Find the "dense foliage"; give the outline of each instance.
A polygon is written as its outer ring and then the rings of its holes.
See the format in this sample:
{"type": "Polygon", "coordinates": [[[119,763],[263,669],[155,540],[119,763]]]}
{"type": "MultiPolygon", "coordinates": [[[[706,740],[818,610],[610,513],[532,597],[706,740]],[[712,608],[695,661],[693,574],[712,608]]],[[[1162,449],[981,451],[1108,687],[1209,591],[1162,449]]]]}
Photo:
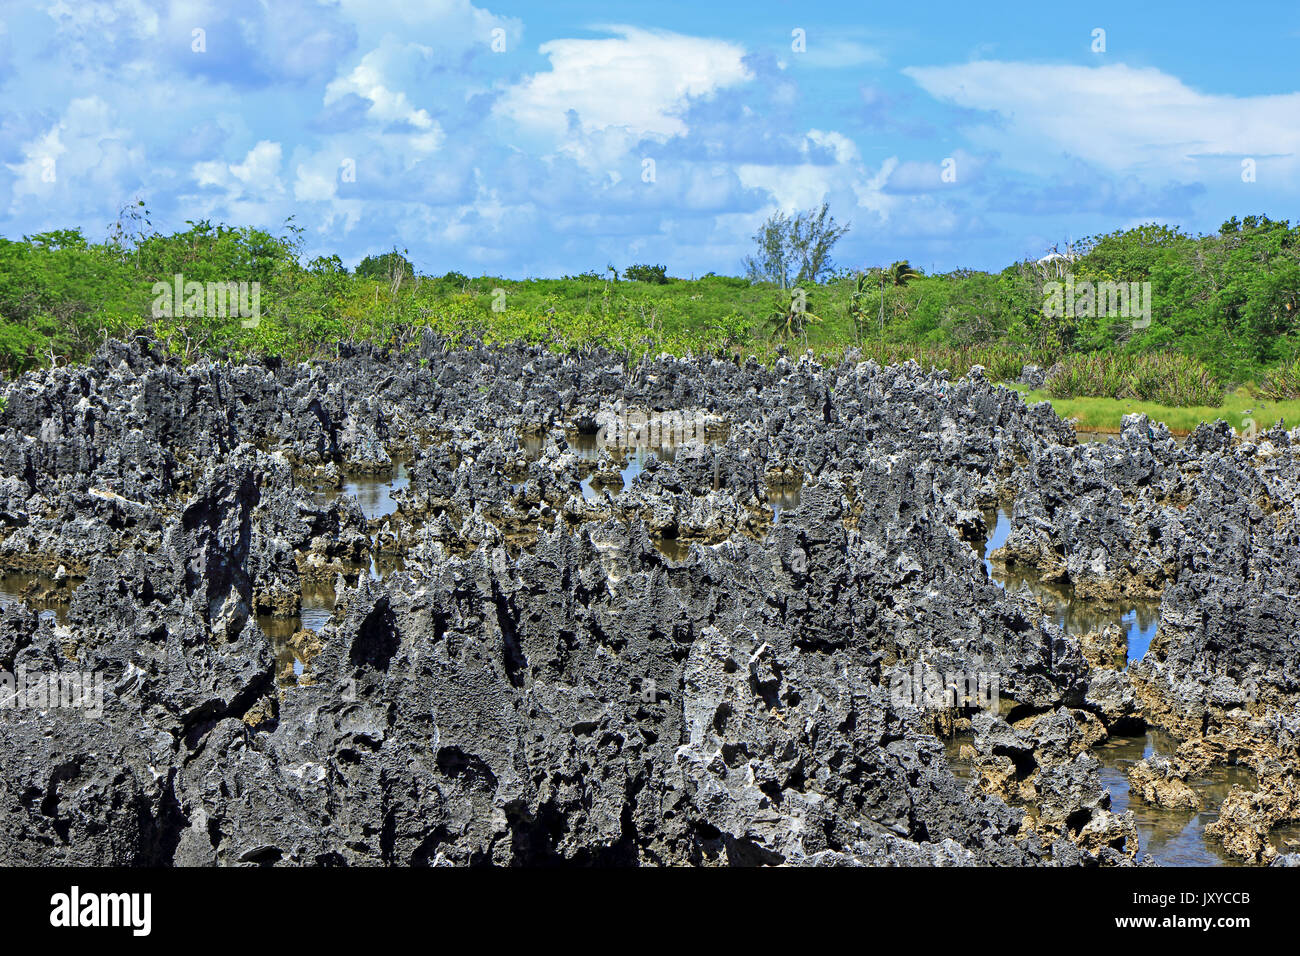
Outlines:
{"type": "MultiPolygon", "coordinates": [[[[648,352],[754,353],[767,359],[782,345],[835,354],[851,347],[880,360],[916,359],[948,367],[956,375],[979,363],[1000,379],[1014,379],[1025,362],[1048,366],[1059,362],[1051,393],[1141,397],[1173,404],[1215,404],[1225,385],[1254,380],[1261,393],[1280,399],[1300,394],[1300,227],[1262,217],[1229,220],[1215,235],[1197,236],[1151,224],[1090,238],[1048,262],[1020,262],[997,273],[963,270],[927,276],[902,261],[887,269],[843,271],[783,292],[778,283],[712,275],[673,279],[658,265],[611,266],[562,279],[520,281],[460,274],[427,275],[397,250],[368,258],[350,272],[336,255],[305,260],[301,231],[289,223],[281,234],[196,221],[171,236],[144,229],[148,214],[133,210],[105,242],[91,242],[78,230],[60,230],[0,242],[0,371],[9,375],[41,363],[82,361],[105,339],[146,331],[178,353],[241,356],[262,352],[294,359],[330,353],[345,338],[399,344],[424,325],[455,339],[472,336],[490,343],[521,339],[567,350],[600,344],[632,357],[648,352]],[[1046,285],[1067,273],[1074,282],[1151,283],[1149,324],[1114,314],[1054,314],[1046,305],[1046,285]],[[211,307],[211,286],[259,283],[257,320],[211,307]],[[203,284],[209,300],[184,294],[160,309],[157,283],[180,290],[178,282],[203,284]]],[[[798,271],[821,270],[820,261],[798,271]]]]}

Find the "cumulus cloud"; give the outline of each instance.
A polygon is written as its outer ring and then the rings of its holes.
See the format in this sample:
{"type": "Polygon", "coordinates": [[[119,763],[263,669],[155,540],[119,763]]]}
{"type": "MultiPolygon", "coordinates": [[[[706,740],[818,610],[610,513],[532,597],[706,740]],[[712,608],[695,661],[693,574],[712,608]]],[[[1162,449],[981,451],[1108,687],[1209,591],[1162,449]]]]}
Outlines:
{"type": "Polygon", "coordinates": [[[193,169],[194,180],[201,186],[214,186],[235,191],[238,196],[248,193],[262,194],[283,192],[283,185],[278,176],[282,160],[282,149],[280,143],[261,141],[249,151],[242,162],[229,164],[219,161],[211,161],[196,163],[193,169]]]}
{"type": "Polygon", "coordinates": [[[790,166],[763,166],[752,164],[742,164],[737,170],[740,180],[746,188],[763,190],[771,196],[778,207],[788,212],[811,207],[820,203],[837,182],[836,172],[832,167],[810,164],[790,166]]]}
{"type": "Polygon", "coordinates": [[[825,151],[838,163],[848,163],[857,161],[860,157],[860,152],[856,144],[846,136],[835,131],[825,131],[814,129],[807,132],[802,148],[806,154],[818,149],[825,151]]]}
{"type": "Polygon", "coordinates": [[[562,39],[544,43],[539,51],[550,58],[551,70],[533,75],[508,89],[495,105],[496,112],[527,128],[545,131],[560,139],[575,125],[586,131],[620,128],[632,136],[662,140],[687,134],[688,128],[683,116],[693,99],[703,98],[751,79],[742,48],[735,43],[616,25],[607,29],[614,36],[596,39],[562,39]]]}
{"type": "Polygon", "coordinates": [[[399,244],[425,269],[489,268],[541,276],[653,258],[683,272],[737,269],[758,223],[773,210],[811,209],[824,201],[854,228],[838,249],[846,260],[874,262],[947,249],[963,264],[1000,265],[1022,235],[1072,227],[1082,213],[1106,229],[1135,216],[1204,215],[1206,182],[1229,183],[1211,198],[1221,205],[1240,201],[1239,158],[1257,158],[1260,181],[1250,199],[1281,181],[1294,192],[1297,153],[1296,95],[1238,97],[1206,94],[1158,70],[978,62],[885,72],[884,41],[866,29],[808,29],[806,54],[789,50],[789,25],[771,20],[748,33],[770,38],[757,44],[629,26],[598,27],[574,36],[548,12],[527,25],[464,0],[45,0],[0,22],[0,234],[13,235],[77,224],[97,233],[133,196],[144,195],[163,230],[196,218],[273,227],[290,215],[307,228],[308,254],[339,252],[348,263],[399,244]],[[1006,231],[978,263],[959,239],[997,234],[1006,231]],[[956,159],[957,182],[942,181],[943,158],[956,159]],[[193,50],[195,29],[204,30],[205,49],[193,50]]]}
{"type": "Polygon", "coordinates": [[[346,97],[354,96],[365,102],[365,117],[386,127],[408,133],[407,144],[420,153],[434,152],[443,140],[443,130],[426,109],[414,106],[404,90],[393,88],[386,77],[397,60],[411,61],[426,58],[433,53],[430,49],[417,44],[396,45],[390,43],[365,55],[359,64],[345,76],[334,80],[326,88],[323,105],[330,107],[346,97]]]}
{"type": "Polygon", "coordinates": [[[144,152],[132,143],[128,132],[117,125],[112,108],[97,96],[73,99],[59,120],[21,147],[19,163],[6,164],[13,176],[10,215],[34,214],[48,225],[53,217],[79,218],[88,209],[101,216],[115,211],[113,204],[120,201],[125,189],[135,189],[143,172],[144,152]]]}

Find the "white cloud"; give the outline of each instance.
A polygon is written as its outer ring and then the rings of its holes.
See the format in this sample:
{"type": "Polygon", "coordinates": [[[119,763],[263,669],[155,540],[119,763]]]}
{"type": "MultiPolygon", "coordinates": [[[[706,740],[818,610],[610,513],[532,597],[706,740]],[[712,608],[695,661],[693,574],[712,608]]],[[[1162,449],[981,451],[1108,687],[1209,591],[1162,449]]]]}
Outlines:
{"type": "Polygon", "coordinates": [[[875,213],[882,222],[888,220],[898,200],[884,193],[884,188],[899,164],[897,157],[890,157],[883,161],[881,168],[873,174],[857,180],[853,183],[853,190],[859,206],[875,213]]]}
{"type": "Polygon", "coordinates": [[[329,106],[348,94],[354,94],[369,102],[367,118],[375,122],[391,125],[400,124],[411,128],[407,141],[411,148],[420,153],[434,152],[441,144],[445,135],[440,126],[425,109],[416,107],[404,91],[392,87],[387,75],[397,67],[408,73],[413,72],[411,58],[421,59],[432,54],[432,49],[416,44],[399,45],[387,42],[382,46],[366,54],[358,65],[346,76],[334,80],[325,88],[324,105],[329,106]]]}
{"type": "Polygon", "coordinates": [[[1294,166],[1300,143],[1300,93],[1241,97],[1201,93],[1158,69],[1111,65],[1095,67],[984,61],[944,67],[910,67],[903,71],[933,96],[963,107],[996,112],[1001,120],[999,128],[985,127],[970,131],[973,138],[987,145],[998,145],[1003,158],[1012,165],[1039,167],[1064,151],[1111,171],[1127,171],[1164,178],[1192,179],[1205,174],[1212,164],[1226,170],[1225,158],[1248,156],[1284,158],[1286,166],[1294,166]],[[1007,132],[1020,141],[1012,148],[1007,145],[1007,132]]]}
{"type": "MultiPolygon", "coordinates": [[[[777,208],[787,212],[807,209],[818,205],[832,193],[838,191],[855,193],[868,188],[878,192],[883,186],[883,179],[878,183],[867,175],[859,150],[854,142],[839,132],[811,129],[794,141],[800,153],[811,160],[799,163],[740,164],[736,171],[741,185],[748,189],[759,189],[768,192],[777,208]],[[819,155],[823,162],[810,161],[819,155]],[[875,184],[869,187],[861,186],[863,182],[875,184]]],[[[897,160],[888,160],[885,178],[892,169],[897,160]]]]}
{"type": "Polygon", "coordinates": [[[860,153],[856,144],[843,134],[833,131],[824,131],[813,129],[806,134],[805,142],[801,146],[803,152],[808,153],[811,147],[817,147],[825,150],[834,156],[836,163],[847,163],[854,162],[860,159],[860,153]]]}
{"type": "Polygon", "coordinates": [[[301,201],[325,201],[333,199],[337,193],[337,186],[340,164],[332,157],[321,152],[296,165],[293,191],[294,199],[301,201]]]}
{"type": "Polygon", "coordinates": [[[272,191],[280,192],[284,189],[277,176],[282,158],[282,149],[279,143],[267,141],[259,141],[248,153],[243,163],[230,165],[230,173],[243,185],[253,191],[259,192],[272,191]]]}
{"type": "Polygon", "coordinates": [[[279,143],[263,140],[250,149],[242,162],[231,164],[220,161],[207,161],[194,164],[192,171],[193,177],[200,187],[217,187],[226,191],[228,201],[246,199],[269,198],[284,194],[284,186],[279,176],[282,159],[282,148],[279,143]]]}
{"type": "Polygon", "coordinates": [[[616,25],[607,29],[615,36],[598,39],[558,39],[541,45],[540,52],[550,58],[551,71],[535,74],[507,90],[495,106],[496,112],[528,128],[562,137],[569,131],[571,110],[583,131],[598,131],[621,127],[634,137],[651,137],[663,141],[689,132],[683,117],[692,99],[707,97],[719,90],[746,82],[752,75],[743,62],[745,51],[739,45],[723,41],[616,25]]]}
{"type": "Polygon", "coordinates": [[[16,215],[27,205],[39,206],[44,217],[53,214],[69,216],[82,214],[87,210],[104,211],[124,197],[123,190],[133,188],[143,170],[143,150],[131,143],[130,133],[118,126],[112,108],[97,96],[73,99],[60,119],[46,131],[23,145],[21,162],[6,165],[14,175],[10,213],[16,215]]]}

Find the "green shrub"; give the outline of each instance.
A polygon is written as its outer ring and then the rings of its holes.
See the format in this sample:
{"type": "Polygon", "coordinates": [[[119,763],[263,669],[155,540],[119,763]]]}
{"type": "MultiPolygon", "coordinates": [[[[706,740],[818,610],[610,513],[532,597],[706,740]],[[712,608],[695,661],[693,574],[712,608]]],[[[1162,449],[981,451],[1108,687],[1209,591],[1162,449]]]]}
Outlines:
{"type": "Polygon", "coordinates": [[[1283,400],[1300,398],[1300,357],[1293,361],[1265,373],[1261,378],[1256,391],[1263,397],[1275,400],[1283,400]]]}
{"type": "Polygon", "coordinates": [[[155,234],[139,207],[104,242],[94,243],[77,230],[56,230],[0,243],[0,374],[10,376],[43,363],[85,361],[105,338],[148,327],[177,354],[276,352],[291,361],[331,353],[342,338],[406,344],[426,325],[451,339],[522,340],[568,350],[604,345],[629,357],[657,351],[756,355],[768,362],[780,343],[796,343],[835,360],[856,342],[863,356],[882,362],[915,361],[959,376],[980,364],[992,380],[1015,381],[1026,362],[1046,367],[1065,357],[1049,387],[1054,396],[1110,396],[1181,405],[1218,405],[1225,384],[1254,380],[1265,398],[1300,395],[1296,349],[1300,326],[1300,228],[1256,216],[1227,222],[1217,234],[1197,237],[1154,225],[1125,230],[1080,243],[1072,267],[1079,277],[1152,283],[1152,323],[1139,329],[1128,318],[1045,315],[1042,271],[1032,262],[1017,263],[997,273],[966,270],[924,276],[900,263],[867,279],[853,270],[802,288],[817,304],[816,315],[791,315],[789,292],[778,293],[779,284],[718,275],[670,280],[663,265],[630,265],[623,283],[614,267],[562,279],[470,278],[455,270],[435,279],[418,275],[403,250],[368,257],[350,274],[336,255],[304,261],[302,231],[289,222],[281,234],[199,221],[172,235],[155,234]],[[251,329],[227,316],[151,316],[152,284],[178,275],[195,282],[259,282],[262,323],[251,329]]]}
{"type": "Polygon", "coordinates": [[[1114,355],[1100,354],[1067,357],[1054,369],[1045,385],[1046,390],[1053,398],[1102,397],[1118,399],[1136,399],[1175,407],[1190,406],[1220,407],[1223,402],[1225,388],[1198,359],[1178,353],[1165,352],[1134,355],[1114,355]]]}
{"type": "Polygon", "coordinates": [[[624,278],[631,281],[637,281],[658,284],[666,284],[670,281],[666,274],[666,266],[641,264],[639,265],[629,265],[624,271],[624,278]]]}

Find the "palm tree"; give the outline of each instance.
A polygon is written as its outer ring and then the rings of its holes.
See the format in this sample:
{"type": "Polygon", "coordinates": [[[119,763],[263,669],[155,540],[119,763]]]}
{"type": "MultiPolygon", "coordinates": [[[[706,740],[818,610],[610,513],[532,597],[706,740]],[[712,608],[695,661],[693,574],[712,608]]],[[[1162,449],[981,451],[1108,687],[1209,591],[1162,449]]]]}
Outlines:
{"type": "Polygon", "coordinates": [[[907,259],[897,261],[890,266],[888,272],[890,280],[894,286],[903,286],[914,279],[920,278],[921,274],[913,270],[907,259]]]}
{"type": "Polygon", "coordinates": [[[907,259],[894,262],[890,267],[877,267],[857,273],[854,291],[851,296],[849,309],[858,333],[859,343],[861,339],[861,327],[865,314],[862,306],[869,279],[876,279],[879,284],[880,303],[879,308],[879,324],[880,332],[883,336],[884,322],[885,290],[887,286],[902,287],[912,280],[922,277],[910,265],[907,259]]]}
{"type": "Polygon", "coordinates": [[[773,310],[766,318],[763,324],[770,336],[788,341],[799,336],[806,347],[809,325],[823,321],[808,306],[806,296],[801,289],[795,288],[788,298],[778,294],[773,310]]]}

